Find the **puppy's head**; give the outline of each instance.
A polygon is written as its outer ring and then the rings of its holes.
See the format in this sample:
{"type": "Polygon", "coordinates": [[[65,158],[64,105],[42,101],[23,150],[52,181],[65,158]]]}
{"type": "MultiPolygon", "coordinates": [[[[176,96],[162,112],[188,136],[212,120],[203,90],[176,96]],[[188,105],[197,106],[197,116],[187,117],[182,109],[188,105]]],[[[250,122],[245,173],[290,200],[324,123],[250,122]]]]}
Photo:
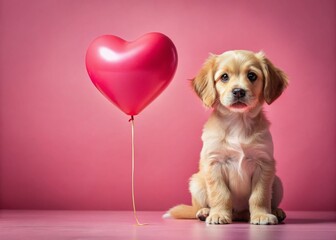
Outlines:
{"type": "Polygon", "coordinates": [[[279,97],[288,84],[286,76],[281,70],[277,68],[266,58],[262,52],[256,53],[240,50],[226,52],[220,55],[212,55],[207,59],[199,73],[192,81],[192,87],[207,107],[215,107],[218,103],[231,111],[236,112],[242,112],[249,111],[261,105],[265,101],[270,104],[279,97]]]}

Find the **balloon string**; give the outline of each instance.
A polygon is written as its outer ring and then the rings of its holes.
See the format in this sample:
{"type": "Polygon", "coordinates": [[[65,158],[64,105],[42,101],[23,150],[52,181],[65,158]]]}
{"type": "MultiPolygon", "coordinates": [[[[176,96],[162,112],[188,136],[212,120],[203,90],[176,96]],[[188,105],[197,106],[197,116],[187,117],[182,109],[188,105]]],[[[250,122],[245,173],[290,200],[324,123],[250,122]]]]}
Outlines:
{"type": "Polygon", "coordinates": [[[132,182],[132,198],[133,212],[135,220],[136,220],[137,226],[143,226],[147,224],[142,224],[138,219],[136,210],[135,197],[134,184],[135,162],[135,158],[134,141],[134,116],[132,115],[130,120],[132,128],[132,182]]]}

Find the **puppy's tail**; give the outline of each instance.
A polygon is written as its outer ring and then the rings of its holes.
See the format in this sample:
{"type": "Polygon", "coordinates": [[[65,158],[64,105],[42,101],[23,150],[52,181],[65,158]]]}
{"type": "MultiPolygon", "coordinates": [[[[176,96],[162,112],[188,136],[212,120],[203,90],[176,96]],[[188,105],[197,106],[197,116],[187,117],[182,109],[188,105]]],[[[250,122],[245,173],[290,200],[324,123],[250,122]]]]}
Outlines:
{"type": "Polygon", "coordinates": [[[196,214],[199,209],[195,206],[193,206],[181,204],[182,205],[178,205],[170,209],[167,213],[163,215],[163,218],[167,218],[184,219],[196,219],[196,214]]]}

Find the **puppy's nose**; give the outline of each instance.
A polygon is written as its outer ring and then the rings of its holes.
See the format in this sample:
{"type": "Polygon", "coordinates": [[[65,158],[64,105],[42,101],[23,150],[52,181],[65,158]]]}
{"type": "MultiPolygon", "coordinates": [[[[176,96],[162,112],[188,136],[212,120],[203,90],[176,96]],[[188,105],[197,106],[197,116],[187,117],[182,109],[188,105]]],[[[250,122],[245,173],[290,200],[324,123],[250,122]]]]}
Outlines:
{"type": "Polygon", "coordinates": [[[247,92],[243,89],[239,88],[236,88],[232,90],[233,95],[237,98],[241,98],[245,97],[246,93],[247,92]]]}

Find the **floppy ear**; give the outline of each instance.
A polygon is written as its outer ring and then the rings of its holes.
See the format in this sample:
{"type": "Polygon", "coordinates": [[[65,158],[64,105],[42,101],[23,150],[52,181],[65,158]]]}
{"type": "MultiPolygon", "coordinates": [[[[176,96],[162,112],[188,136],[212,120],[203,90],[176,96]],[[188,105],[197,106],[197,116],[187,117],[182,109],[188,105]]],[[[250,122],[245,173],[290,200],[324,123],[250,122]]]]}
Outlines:
{"type": "Polygon", "coordinates": [[[196,77],[192,80],[192,86],[197,95],[200,97],[203,102],[205,106],[210,107],[208,108],[212,107],[215,102],[216,98],[216,93],[214,77],[214,69],[216,61],[216,55],[211,55],[206,61],[196,77]]]}
{"type": "Polygon", "coordinates": [[[264,75],[265,80],[264,81],[264,98],[267,104],[270,104],[276,100],[282,93],[287,86],[288,86],[288,82],[286,74],[281,70],[273,65],[270,60],[265,57],[263,52],[258,52],[257,56],[261,61],[262,70],[264,75]]]}

